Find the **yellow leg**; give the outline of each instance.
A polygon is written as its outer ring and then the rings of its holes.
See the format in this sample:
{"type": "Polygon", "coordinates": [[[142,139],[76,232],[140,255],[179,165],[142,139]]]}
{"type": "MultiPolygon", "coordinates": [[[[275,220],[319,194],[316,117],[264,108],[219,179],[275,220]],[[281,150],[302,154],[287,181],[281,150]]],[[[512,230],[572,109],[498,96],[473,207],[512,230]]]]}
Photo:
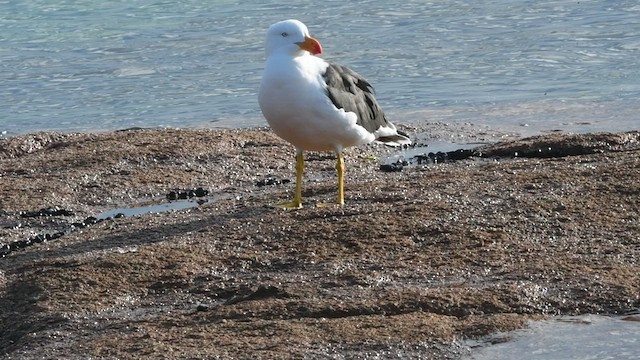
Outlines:
{"type": "Polygon", "coordinates": [[[337,199],[336,203],[319,203],[315,206],[319,207],[323,207],[336,206],[334,205],[343,206],[344,204],[344,160],[343,156],[341,152],[337,152],[337,157],[336,168],[338,176],[338,190],[337,199]]]}
{"type": "Polygon", "coordinates": [[[344,205],[344,159],[342,153],[338,153],[337,155],[337,159],[336,168],[338,176],[338,191],[337,204],[340,206],[344,205]]]}
{"type": "Polygon", "coordinates": [[[302,151],[298,150],[296,154],[296,167],[295,165],[296,172],[296,182],[294,198],[292,201],[281,203],[274,205],[274,206],[287,209],[293,209],[302,208],[302,198],[301,194],[302,190],[302,178],[304,167],[304,160],[302,151]]]}

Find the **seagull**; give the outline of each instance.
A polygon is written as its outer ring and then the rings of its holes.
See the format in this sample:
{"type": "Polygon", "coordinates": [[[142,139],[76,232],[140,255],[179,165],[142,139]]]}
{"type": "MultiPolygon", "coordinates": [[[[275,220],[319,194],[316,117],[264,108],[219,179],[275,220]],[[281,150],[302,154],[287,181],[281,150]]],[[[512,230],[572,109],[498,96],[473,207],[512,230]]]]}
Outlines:
{"type": "Polygon", "coordinates": [[[396,147],[412,143],[407,136],[398,132],[395,126],[388,120],[374,96],[374,90],[367,80],[349,68],[317,57],[322,53],[322,47],[318,40],[310,36],[307,26],[298,20],[291,19],[278,22],[269,27],[266,37],[266,63],[258,95],[259,105],[266,120],[275,134],[294,146],[296,150],[296,186],[293,200],[275,205],[282,208],[293,209],[302,207],[302,179],[304,167],[304,151],[336,152],[337,161],[338,187],[337,205],[344,206],[344,163],[343,150],[348,147],[366,144],[375,141],[396,147]]]}

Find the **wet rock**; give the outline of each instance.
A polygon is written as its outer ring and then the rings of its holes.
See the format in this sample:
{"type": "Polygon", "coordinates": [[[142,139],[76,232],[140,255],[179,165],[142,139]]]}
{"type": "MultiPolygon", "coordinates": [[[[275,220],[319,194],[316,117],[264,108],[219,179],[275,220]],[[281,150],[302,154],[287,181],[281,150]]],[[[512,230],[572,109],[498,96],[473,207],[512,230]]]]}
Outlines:
{"type": "Polygon", "coordinates": [[[435,153],[431,152],[425,155],[420,155],[416,156],[418,164],[427,163],[433,163],[433,164],[450,162],[463,160],[478,155],[476,151],[472,149],[459,149],[454,151],[442,152],[440,151],[435,153]]]}
{"type": "MultiPolygon", "coordinates": [[[[29,246],[44,242],[58,239],[76,230],[104,221],[104,219],[97,219],[96,217],[90,216],[85,219],[81,222],[75,222],[65,229],[57,232],[40,234],[28,239],[18,240],[9,244],[5,244],[0,250],[0,257],[5,257],[14,251],[23,249],[29,246]]],[[[47,208],[36,212],[28,213],[22,213],[20,214],[26,217],[37,216],[56,216],[46,214],[57,214],[61,213],[60,209],[52,208],[47,208]]],[[[66,210],[62,210],[62,213],[66,213],[66,210]]],[[[117,214],[123,216],[125,214],[117,214]]]]}
{"type": "Polygon", "coordinates": [[[166,196],[167,199],[171,201],[176,200],[180,197],[179,196],[178,192],[174,191],[170,191],[166,196]]]}
{"type": "Polygon", "coordinates": [[[20,212],[20,216],[23,218],[46,217],[53,216],[73,216],[74,212],[70,210],[57,208],[58,207],[50,207],[48,208],[43,208],[39,210],[35,211],[26,211],[20,212]]]}
{"type": "Polygon", "coordinates": [[[473,149],[459,149],[454,151],[440,152],[416,155],[414,158],[419,165],[424,163],[429,164],[452,162],[467,159],[472,157],[487,158],[553,158],[600,153],[608,151],[630,151],[640,149],[640,132],[630,132],[613,134],[608,133],[592,134],[569,135],[563,134],[545,135],[481,146],[473,149]]]}
{"type": "Polygon", "coordinates": [[[210,310],[210,305],[200,303],[200,304],[197,305],[196,310],[196,311],[201,312],[210,310]]]}
{"type": "Polygon", "coordinates": [[[200,187],[195,190],[195,196],[198,197],[203,197],[208,195],[209,193],[209,191],[200,187]]]}
{"type": "Polygon", "coordinates": [[[459,149],[454,151],[450,151],[446,153],[447,159],[447,160],[452,161],[456,161],[466,159],[475,156],[477,156],[477,152],[475,150],[471,149],[459,149]]]}
{"type": "Polygon", "coordinates": [[[8,255],[11,251],[9,244],[6,244],[0,247],[0,257],[4,257],[8,255]]]}
{"type": "Polygon", "coordinates": [[[118,129],[114,131],[117,132],[125,132],[138,131],[145,130],[145,128],[141,127],[128,127],[130,128],[118,129]]]}
{"type": "Polygon", "coordinates": [[[627,321],[640,322],[640,315],[630,315],[622,318],[621,320],[627,321]]]}
{"type": "Polygon", "coordinates": [[[59,231],[61,232],[57,232],[50,235],[50,239],[52,240],[57,239],[65,235],[65,232],[63,231],[59,231]]]}
{"type": "Polygon", "coordinates": [[[85,226],[93,225],[99,222],[100,220],[95,217],[91,216],[90,216],[85,219],[84,220],[83,222],[85,226]]]}
{"type": "Polygon", "coordinates": [[[20,240],[10,244],[10,247],[12,251],[22,249],[29,245],[30,242],[27,240],[20,240]]]}
{"type": "Polygon", "coordinates": [[[86,224],[82,222],[75,222],[71,224],[72,228],[74,228],[78,229],[86,227],[86,224]]]}
{"type": "Polygon", "coordinates": [[[259,187],[267,186],[280,185],[290,183],[290,179],[281,179],[274,176],[269,176],[265,178],[260,180],[259,180],[254,184],[259,187]]]}
{"type": "Polygon", "coordinates": [[[476,149],[478,156],[491,158],[492,157],[553,158],[600,153],[608,151],[626,151],[637,150],[640,146],[640,132],[636,131],[624,133],[607,133],[585,134],[570,135],[562,134],[544,135],[483,146],[476,149]]]}
{"type": "Polygon", "coordinates": [[[198,198],[207,196],[209,193],[209,191],[200,187],[199,188],[187,190],[174,190],[170,192],[165,196],[170,201],[182,199],[180,200],[195,198],[193,197],[198,197],[198,198]]]}
{"type": "Polygon", "coordinates": [[[384,172],[398,172],[403,170],[404,166],[406,166],[410,163],[404,160],[399,160],[395,162],[390,164],[382,164],[379,169],[384,172]]]}

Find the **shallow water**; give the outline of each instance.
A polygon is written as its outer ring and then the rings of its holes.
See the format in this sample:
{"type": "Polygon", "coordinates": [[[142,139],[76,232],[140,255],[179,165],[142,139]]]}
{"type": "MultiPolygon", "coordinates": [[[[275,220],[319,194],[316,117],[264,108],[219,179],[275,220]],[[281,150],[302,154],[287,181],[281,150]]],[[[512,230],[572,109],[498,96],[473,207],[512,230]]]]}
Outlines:
{"type": "Polygon", "coordinates": [[[500,129],[508,127],[525,134],[556,130],[575,132],[636,129],[640,127],[637,100],[640,94],[640,5],[635,1],[569,1],[551,0],[538,2],[413,0],[392,4],[377,0],[353,2],[264,2],[259,5],[226,1],[163,1],[107,2],[91,0],[39,0],[20,2],[0,1],[0,109],[0,133],[8,136],[41,130],[79,131],[119,129],[133,127],[243,127],[264,125],[256,98],[264,60],[263,41],[265,29],[275,21],[295,17],[305,22],[325,48],[325,58],[349,65],[369,79],[377,89],[378,100],[396,122],[446,121],[456,123],[472,122],[500,129]]]}
{"type": "Polygon", "coordinates": [[[589,315],[577,317],[564,317],[551,320],[532,322],[529,328],[495,336],[488,342],[499,342],[494,345],[479,342],[469,344],[473,347],[471,359],[476,360],[509,360],[513,359],[554,360],[558,359],[569,360],[635,360],[640,358],[640,321],[625,321],[618,317],[610,317],[589,315]]]}
{"type": "Polygon", "coordinates": [[[117,208],[106,211],[96,216],[97,219],[102,220],[120,215],[123,216],[136,216],[151,213],[158,213],[172,211],[177,211],[187,209],[194,208],[200,205],[196,200],[178,200],[177,201],[167,202],[144,206],[137,206],[126,208],[117,208]]]}

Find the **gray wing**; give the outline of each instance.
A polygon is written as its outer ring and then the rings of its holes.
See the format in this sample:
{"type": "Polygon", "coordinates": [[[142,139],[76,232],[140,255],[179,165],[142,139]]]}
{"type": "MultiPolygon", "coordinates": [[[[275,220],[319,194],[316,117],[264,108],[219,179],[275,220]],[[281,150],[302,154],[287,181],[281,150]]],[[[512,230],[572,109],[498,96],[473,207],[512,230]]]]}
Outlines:
{"type": "Polygon", "coordinates": [[[341,65],[329,62],[329,65],[323,77],[327,85],[327,95],[335,106],[346,111],[355,113],[358,117],[357,124],[363,127],[371,133],[374,133],[378,128],[389,125],[382,109],[377,102],[374,96],[374,90],[368,81],[358,74],[350,69],[341,65]]]}

